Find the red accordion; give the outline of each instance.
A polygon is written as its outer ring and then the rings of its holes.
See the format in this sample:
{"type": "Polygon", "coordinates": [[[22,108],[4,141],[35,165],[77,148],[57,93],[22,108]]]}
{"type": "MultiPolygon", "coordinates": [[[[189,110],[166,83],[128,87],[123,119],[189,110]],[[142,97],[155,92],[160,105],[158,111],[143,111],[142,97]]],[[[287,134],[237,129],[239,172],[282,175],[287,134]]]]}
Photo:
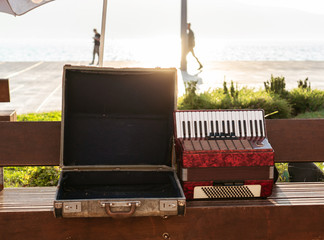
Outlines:
{"type": "Polygon", "coordinates": [[[262,197],[267,197],[271,195],[274,175],[274,152],[266,137],[266,131],[263,110],[210,110],[194,111],[174,111],[175,127],[176,150],[179,174],[185,195],[187,199],[241,198],[262,197]]]}

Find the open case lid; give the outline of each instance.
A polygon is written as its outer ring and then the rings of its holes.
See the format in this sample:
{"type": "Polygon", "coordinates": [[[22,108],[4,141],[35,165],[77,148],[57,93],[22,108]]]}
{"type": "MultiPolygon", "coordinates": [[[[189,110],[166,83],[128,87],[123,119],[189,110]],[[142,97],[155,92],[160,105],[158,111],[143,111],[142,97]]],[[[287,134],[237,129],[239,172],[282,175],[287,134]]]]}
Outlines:
{"type": "Polygon", "coordinates": [[[62,130],[61,149],[61,166],[118,165],[161,165],[172,166],[173,130],[173,112],[176,106],[176,83],[177,79],[176,69],[128,69],[122,69],[72,66],[64,66],[63,84],[62,130]]]}

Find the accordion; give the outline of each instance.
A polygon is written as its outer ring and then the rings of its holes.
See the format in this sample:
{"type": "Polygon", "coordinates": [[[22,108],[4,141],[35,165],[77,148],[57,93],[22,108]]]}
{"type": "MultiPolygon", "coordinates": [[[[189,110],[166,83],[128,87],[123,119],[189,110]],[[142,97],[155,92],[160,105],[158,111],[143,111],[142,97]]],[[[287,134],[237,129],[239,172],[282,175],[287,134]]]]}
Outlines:
{"type": "Polygon", "coordinates": [[[274,152],[267,139],[265,122],[263,110],[204,110],[194,111],[174,111],[175,129],[175,137],[176,151],[178,166],[178,171],[184,192],[187,199],[210,199],[267,197],[271,195],[274,175],[274,152]]]}

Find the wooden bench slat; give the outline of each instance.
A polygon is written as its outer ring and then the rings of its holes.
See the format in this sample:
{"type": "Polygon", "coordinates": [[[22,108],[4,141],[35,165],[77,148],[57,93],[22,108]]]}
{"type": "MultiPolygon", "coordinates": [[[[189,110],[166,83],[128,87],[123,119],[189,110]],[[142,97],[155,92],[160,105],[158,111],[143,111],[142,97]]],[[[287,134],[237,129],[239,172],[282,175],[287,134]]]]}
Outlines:
{"type": "Polygon", "coordinates": [[[322,239],[324,235],[322,219],[324,210],[324,197],[306,198],[312,192],[312,188],[321,188],[324,192],[324,183],[280,183],[274,187],[274,194],[283,193],[288,189],[302,187],[305,197],[272,199],[240,200],[218,201],[198,201],[188,202],[187,213],[185,217],[172,217],[165,219],[158,217],[143,217],[123,219],[97,218],[56,219],[53,215],[52,208],[55,191],[55,187],[37,188],[9,188],[0,193],[0,226],[2,226],[0,233],[1,239],[92,239],[136,239],[162,239],[162,233],[168,233],[171,239],[269,239],[322,239]],[[45,199],[42,192],[47,192],[45,199]],[[47,195],[51,194],[52,198],[47,195]]]}
{"type": "MultiPolygon", "coordinates": [[[[235,200],[198,201],[192,201],[187,203],[189,208],[194,207],[209,207],[232,206],[238,206],[245,207],[253,205],[264,206],[279,206],[283,204],[287,205],[290,201],[292,206],[297,203],[302,204],[312,202],[322,205],[324,205],[324,182],[319,184],[307,183],[282,183],[276,184],[273,190],[273,194],[267,199],[257,199],[235,200]],[[296,189],[294,192],[289,191],[292,186],[296,189]]],[[[5,188],[0,194],[0,211],[6,211],[6,207],[19,207],[28,208],[28,206],[45,206],[50,209],[53,205],[53,201],[55,196],[56,187],[30,187],[28,188],[5,188]]]]}

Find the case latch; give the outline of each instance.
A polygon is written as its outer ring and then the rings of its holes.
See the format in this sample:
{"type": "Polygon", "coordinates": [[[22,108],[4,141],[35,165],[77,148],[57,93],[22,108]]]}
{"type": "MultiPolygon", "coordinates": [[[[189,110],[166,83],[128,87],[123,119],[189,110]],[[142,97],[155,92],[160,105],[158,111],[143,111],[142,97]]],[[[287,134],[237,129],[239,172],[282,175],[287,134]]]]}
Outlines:
{"type": "Polygon", "coordinates": [[[141,204],[141,202],[140,201],[136,201],[118,202],[108,201],[102,202],[104,201],[100,202],[101,207],[105,208],[106,213],[111,217],[116,218],[124,218],[132,216],[135,212],[137,206],[138,208],[141,204]],[[124,211],[125,208],[129,208],[129,210],[128,211],[124,211]],[[114,207],[115,211],[111,211],[114,207]]]}

